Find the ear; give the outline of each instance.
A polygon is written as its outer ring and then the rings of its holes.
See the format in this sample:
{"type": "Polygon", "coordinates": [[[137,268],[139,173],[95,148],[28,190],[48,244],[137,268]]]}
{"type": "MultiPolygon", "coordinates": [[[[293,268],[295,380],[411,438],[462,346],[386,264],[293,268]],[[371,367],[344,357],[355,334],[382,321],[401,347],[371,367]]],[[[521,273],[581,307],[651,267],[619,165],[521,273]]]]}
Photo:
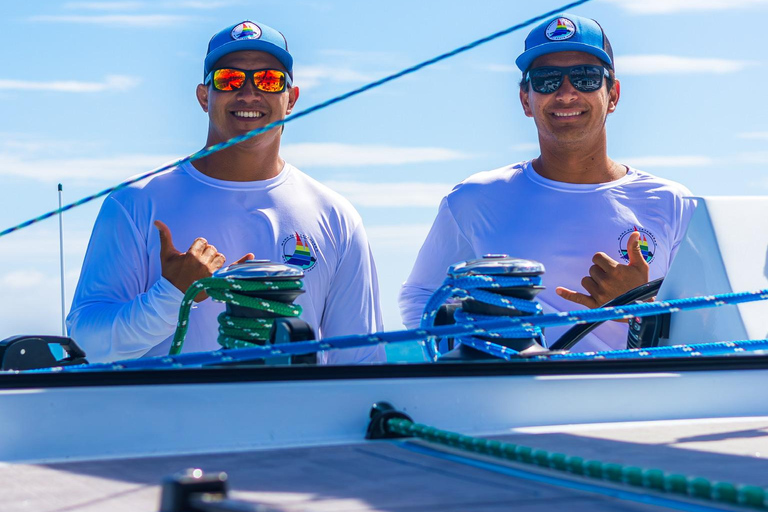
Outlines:
{"type": "Polygon", "coordinates": [[[289,89],[289,101],[286,110],[286,115],[291,114],[292,110],[300,95],[300,91],[298,86],[294,86],[289,89]]]}
{"type": "Polygon", "coordinates": [[[620,98],[620,83],[618,79],[616,79],[613,87],[609,93],[609,99],[608,108],[607,112],[610,113],[614,112],[616,108],[620,98]]]}
{"type": "Polygon", "coordinates": [[[530,96],[528,87],[524,88],[521,87],[519,93],[520,100],[525,114],[528,117],[533,117],[532,110],[529,103],[530,96]]]}
{"type": "Polygon", "coordinates": [[[196,93],[197,99],[203,111],[207,113],[208,111],[208,87],[203,84],[198,84],[196,89],[196,93]]]}

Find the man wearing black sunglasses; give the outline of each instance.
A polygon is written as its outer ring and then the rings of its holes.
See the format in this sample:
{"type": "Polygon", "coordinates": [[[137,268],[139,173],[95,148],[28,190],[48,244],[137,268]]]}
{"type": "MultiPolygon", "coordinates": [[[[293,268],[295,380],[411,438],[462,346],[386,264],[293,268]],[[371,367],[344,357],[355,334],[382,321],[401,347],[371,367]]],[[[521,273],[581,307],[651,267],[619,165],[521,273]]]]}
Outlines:
{"type": "MultiPolygon", "coordinates": [[[[575,310],[574,303],[593,309],[635,287],[666,274],[692,212],[692,202],[683,198],[691,193],[684,187],[614,161],[607,156],[606,119],[618,106],[621,84],[615,79],[613,50],[601,26],[594,20],[563,13],[538,25],[526,38],[525,50],[515,62],[523,73],[519,94],[524,113],[535,121],[541,154],[532,160],[472,176],[460,184],[442,201],[438,215],[399,298],[405,326],[416,327],[428,298],[444,279],[448,265],[489,254],[504,253],[545,263],[544,283],[549,286],[537,297],[547,313],[575,310]]],[[[626,347],[626,325],[613,322],[604,324],[577,344],[577,350],[608,350],[626,347]]],[[[554,342],[566,328],[547,328],[547,339],[554,342]]]]}
{"type": "MultiPolygon", "coordinates": [[[[322,337],[373,332],[382,328],[376,271],[361,218],[350,203],[280,158],[281,128],[276,128],[193,162],[186,162],[169,171],[111,194],[105,201],[95,225],[68,320],[71,335],[83,346],[92,362],[168,354],[183,293],[196,280],[209,276],[228,260],[263,259],[300,266],[304,272],[304,293],[296,301],[303,309],[301,316],[322,337]]],[[[203,83],[197,86],[197,100],[209,119],[206,148],[283,119],[292,112],[300,91],[293,83],[293,61],[283,34],[261,23],[244,21],[218,32],[210,41],[204,64],[203,83]]],[[[224,307],[200,294],[190,317],[184,352],[217,350],[218,318],[224,307]]],[[[321,354],[320,362],[341,363],[385,361],[383,346],[321,354]]]]}

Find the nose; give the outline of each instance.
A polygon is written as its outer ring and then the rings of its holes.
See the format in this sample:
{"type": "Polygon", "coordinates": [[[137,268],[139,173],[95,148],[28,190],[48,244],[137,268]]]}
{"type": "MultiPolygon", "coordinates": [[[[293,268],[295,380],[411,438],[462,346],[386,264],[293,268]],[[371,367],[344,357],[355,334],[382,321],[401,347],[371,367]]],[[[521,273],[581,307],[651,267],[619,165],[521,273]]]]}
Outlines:
{"type": "Polygon", "coordinates": [[[253,78],[249,77],[249,78],[246,82],[241,88],[237,90],[237,95],[238,99],[245,101],[250,101],[255,100],[259,101],[264,98],[262,98],[262,92],[257,89],[253,82],[253,78]]]}
{"type": "Polygon", "coordinates": [[[568,76],[563,76],[563,82],[560,87],[556,92],[556,100],[567,103],[574,101],[578,98],[578,92],[573,86],[568,76]]]}

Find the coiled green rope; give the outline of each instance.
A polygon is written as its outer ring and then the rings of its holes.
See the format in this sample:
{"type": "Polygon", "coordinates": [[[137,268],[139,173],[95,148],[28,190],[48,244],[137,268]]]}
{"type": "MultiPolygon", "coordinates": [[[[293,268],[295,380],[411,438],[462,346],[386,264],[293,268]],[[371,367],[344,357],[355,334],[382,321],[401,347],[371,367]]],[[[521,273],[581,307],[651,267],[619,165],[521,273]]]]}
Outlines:
{"type": "MultiPolygon", "coordinates": [[[[302,280],[289,280],[259,281],[211,277],[198,280],[189,287],[182,300],[178,320],[169,355],[180,355],[189,325],[189,314],[195,298],[199,293],[204,291],[214,300],[268,312],[283,317],[298,317],[302,311],[301,306],[248,296],[238,292],[293,290],[303,289],[302,280]]],[[[225,348],[246,348],[267,342],[274,319],[235,317],[224,313],[218,315],[219,327],[218,343],[225,348]]]]}
{"type": "Polygon", "coordinates": [[[477,453],[566,472],[581,476],[663,492],[734,505],[739,505],[759,509],[768,509],[766,502],[766,490],[758,486],[733,484],[728,482],[714,482],[709,479],[665,472],[659,469],[650,469],[613,463],[606,463],[595,460],[585,460],[581,457],[567,455],[510,443],[473,437],[439,429],[399,418],[392,418],[387,421],[387,430],[401,435],[419,437],[429,441],[477,453]]]}

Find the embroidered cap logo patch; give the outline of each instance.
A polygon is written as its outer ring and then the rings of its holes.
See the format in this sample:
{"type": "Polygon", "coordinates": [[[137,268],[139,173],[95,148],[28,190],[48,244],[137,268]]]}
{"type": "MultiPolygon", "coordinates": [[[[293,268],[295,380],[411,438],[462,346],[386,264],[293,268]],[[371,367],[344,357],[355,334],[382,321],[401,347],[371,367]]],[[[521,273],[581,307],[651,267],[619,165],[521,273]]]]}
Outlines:
{"type": "Polygon", "coordinates": [[[231,32],[231,35],[234,40],[249,39],[258,39],[262,36],[262,32],[259,26],[251,22],[243,22],[234,27],[231,32]]]}
{"type": "Polygon", "coordinates": [[[556,41],[564,40],[570,38],[575,34],[576,30],[574,23],[570,20],[566,18],[558,18],[549,24],[546,30],[546,37],[551,40],[556,41]]]}

